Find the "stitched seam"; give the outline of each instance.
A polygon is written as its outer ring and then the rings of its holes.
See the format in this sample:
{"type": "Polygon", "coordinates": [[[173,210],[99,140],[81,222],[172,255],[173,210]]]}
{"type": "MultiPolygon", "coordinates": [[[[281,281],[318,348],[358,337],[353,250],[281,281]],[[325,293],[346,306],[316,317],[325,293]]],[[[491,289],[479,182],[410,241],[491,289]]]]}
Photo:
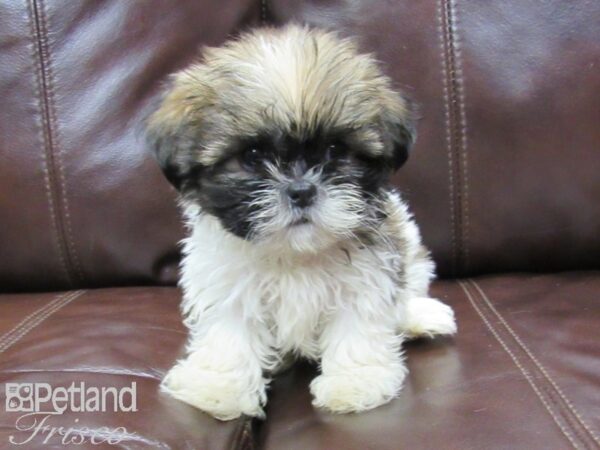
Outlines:
{"type": "Polygon", "coordinates": [[[572,403],[566,396],[555,381],[551,377],[545,368],[534,355],[508,323],[495,307],[483,290],[474,280],[470,280],[471,283],[479,293],[481,297],[496,316],[509,333],[515,340],[530,359],[543,375],[553,388],[582,427],[587,431],[594,442],[600,445],[600,442],[594,432],[585,422],[572,403]]]}
{"type": "Polygon", "coordinates": [[[267,15],[268,11],[267,6],[267,0],[261,0],[260,3],[260,16],[261,24],[262,26],[266,25],[267,21],[267,15]]]}
{"type": "Polygon", "coordinates": [[[36,20],[37,14],[33,0],[27,2],[30,31],[32,39],[32,56],[35,67],[35,75],[34,94],[38,100],[39,116],[41,125],[39,128],[39,138],[43,147],[42,156],[45,189],[50,217],[54,244],[56,248],[60,266],[64,272],[68,286],[72,284],[71,274],[68,268],[65,257],[66,250],[62,241],[58,217],[56,213],[57,203],[52,186],[54,177],[52,172],[51,137],[48,133],[47,116],[43,92],[45,90],[43,72],[43,61],[40,52],[38,28],[37,30],[36,20]]]}
{"type": "Polygon", "coordinates": [[[83,293],[83,291],[76,291],[62,298],[50,307],[45,309],[43,312],[35,316],[27,325],[20,328],[14,332],[11,336],[7,336],[7,339],[0,346],[0,354],[12,346],[37,326],[55,312],[59,310],[83,293]]]}
{"type": "Polygon", "coordinates": [[[82,295],[85,291],[75,291],[60,300],[40,314],[36,316],[25,326],[21,328],[1,345],[0,346],[0,353],[4,352],[11,347],[40,324],[53,314],[63,308],[74,300],[82,295]]]}
{"type": "Polygon", "coordinates": [[[535,383],[529,372],[522,364],[518,358],[507,345],[479,307],[464,283],[459,281],[458,283],[465,293],[467,298],[476,312],[495,338],[510,357],[528,382],[556,424],[575,449],[582,448],[578,446],[573,437],[564,426],[561,422],[558,417],[540,391],[538,387],[535,383]]]}
{"type": "Polygon", "coordinates": [[[450,63],[448,59],[449,52],[448,48],[449,42],[448,29],[446,24],[447,11],[446,13],[447,5],[445,1],[441,0],[438,7],[439,23],[439,32],[441,47],[442,77],[442,84],[444,103],[445,129],[445,136],[447,149],[448,167],[449,201],[449,208],[451,227],[451,251],[452,271],[456,276],[458,255],[456,232],[457,228],[456,217],[455,192],[454,165],[452,131],[452,114],[450,105],[451,101],[450,88],[451,82],[449,78],[450,67],[450,63]]]}
{"type": "Polygon", "coordinates": [[[20,322],[7,332],[0,336],[0,347],[2,347],[9,338],[21,328],[28,324],[28,323],[33,317],[38,315],[69,294],[65,293],[55,297],[46,304],[26,316],[20,322]]]}
{"type": "Polygon", "coordinates": [[[469,264],[469,216],[468,193],[468,163],[467,140],[467,126],[465,100],[464,75],[462,63],[462,51],[459,40],[457,36],[458,25],[458,0],[452,1],[453,7],[451,11],[453,33],[454,65],[456,76],[455,83],[456,96],[458,100],[458,114],[457,133],[459,136],[459,146],[458,151],[461,156],[459,163],[462,174],[461,190],[460,194],[461,202],[461,226],[462,269],[464,272],[468,272],[469,264]]]}
{"type": "Polygon", "coordinates": [[[45,3],[41,0],[37,0],[39,3],[39,19],[41,34],[41,44],[43,51],[42,55],[45,57],[47,106],[49,115],[48,126],[48,132],[52,134],[52,138],[54,158],[57,166],[57,171],[60,184],[64,225],[63,232],[69,252],[67,254],[67,260],[71,262],[80,281],[84,281],[83,273],[75,247],[72,230],[66,180],[64,168],[62,161],[63,150],[61,148],[60,144],[58,123],[55,104],[53,64],[50,54],[50,46],[48,42],[48,34],[45,3]]]}
{"type": "Polygon", "coordinates": [[[456,40],[454,20],[454,5],[452,0],[446,0],[445,5],[445,27],[447,35],[447,52],[449,83],[449,89],[450,127],[450,134],[451,150],[453,154],[454,187],[455,221],[455,231],[457,252],[456,257],[456,271],[461,274],[462,270],[463,243],[462,240],[462,196],[461,177],[460,116],[460,109],[458,95],[458,87],[459,81],[457,77],[456,44],[456,40]]]}

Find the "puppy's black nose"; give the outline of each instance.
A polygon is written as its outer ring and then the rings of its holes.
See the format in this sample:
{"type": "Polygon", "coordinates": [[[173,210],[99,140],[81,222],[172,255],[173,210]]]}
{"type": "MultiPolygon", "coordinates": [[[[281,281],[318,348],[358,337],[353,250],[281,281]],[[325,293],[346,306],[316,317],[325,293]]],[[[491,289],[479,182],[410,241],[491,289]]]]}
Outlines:
{"type": "Polygon", "coordinates": [[[297,207],[304,208],[309,206],[312,204],[317,192],[316,186],[308,181],[302,180],[298,180],[300,181],[295,181],[288,187],[287,192],[292,204],[297,207]]]}

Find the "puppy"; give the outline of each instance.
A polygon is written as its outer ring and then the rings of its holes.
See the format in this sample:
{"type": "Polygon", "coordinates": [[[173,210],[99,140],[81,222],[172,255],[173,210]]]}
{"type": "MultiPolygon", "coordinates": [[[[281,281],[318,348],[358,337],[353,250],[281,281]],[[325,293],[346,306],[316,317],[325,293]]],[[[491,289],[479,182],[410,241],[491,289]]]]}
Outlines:
{"type": "Polygon", "coordinates": [[[243,415],[262,417],[269,379],[291,355],[320,362],[320,374],[310,384],[314,405],[338,413],[369,410],[397,396],[407,372],[400,349],[403,338],[454,334],[456,327],[452,309],[427,295],[435,267],[421,241],[419,231],[399,194],[389,184],[390,177],[406,160],[415,137],[409,104],[393,87],[371,56],[359,53],[354,43],[328,32],[291,25],[282,29],[261,29],[204,52],[203,60],[172,76],[172,85],[147,123],[149,141],[167,178],[178,189],[189,234],[184,241],[181,269],[182,309],[190,334],[186,357],[169,371],[162,384],[163,391],[224,421],[243,415]]]}

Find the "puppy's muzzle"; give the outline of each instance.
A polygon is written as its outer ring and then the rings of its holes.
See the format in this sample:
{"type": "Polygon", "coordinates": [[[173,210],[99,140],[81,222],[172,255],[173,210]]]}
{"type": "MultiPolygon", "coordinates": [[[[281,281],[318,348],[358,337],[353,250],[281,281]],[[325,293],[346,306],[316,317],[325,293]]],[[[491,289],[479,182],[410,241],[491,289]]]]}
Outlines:
{"type": "Polygon", "coordinates": [[[304,180],[298,180],[291,183],[287,189],[287,193],[291,203],[295,207],[302,208],[306,208],[312,205],[316,197],[317,191],[316,186],[308,181],[304,180]]]}

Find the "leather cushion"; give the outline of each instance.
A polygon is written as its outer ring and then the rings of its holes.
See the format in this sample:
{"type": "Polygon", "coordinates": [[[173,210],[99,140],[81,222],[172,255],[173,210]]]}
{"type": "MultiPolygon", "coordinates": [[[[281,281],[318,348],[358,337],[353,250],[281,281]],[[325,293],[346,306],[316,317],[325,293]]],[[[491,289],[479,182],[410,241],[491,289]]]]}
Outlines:
{"type": "MultiPolygon", "coordinates": [[[[273,449],[465,448],[595,448],[600,425],[597,409],[600,389],[600,308],[596,294],[600,292],[600,273],[569,273],[543,276],[517,275],[434,283],[433,294],[455,307],[460,332],[455,339],[421,340],[406,345],[410,374],[399,398],[375,410],[357,415],[335,416],[311,408],[308,384],[316,369],[304,363],[276,378],[272,385],[265,423],[251,423],[246,419],[222,424],[191,407],[157,393],[159,379],[181,354],[186,336],[178,311],[179,291],[171,288],[143,288],[109,289],[59,294],[0,295],[0,389],[4,390],[6,382],[47,382],[58,387],[81,381],[98,386],[126,386],[135,380],[138,384],[138,413],[96,414],[66,413],[55,420],[66,426],[79,417],[81,426],[113,428],[123,426],[139,437],[127,445],[181,448],[243,448],[257,446],[273,449]]],[[[15,435],[14,423],[18,414],[0,411],[0,442],[6,442],[9,435],[15,435]]]]}
{"type": "Polygon", "coordinates": [[[572,1],[501,0],[490,2],[462,2],[451,0],[435,2],[402,1],[274,0],[269,2],[269,19],[276,23],[299,21],[339,30],[344,34],[357,37],[365,49],[374,53],[392,77],[420,106],[419,136],[413,154],[394,180],[410,203],[443,276],[522,270],[551,271],[600,267],[600,176],[600,144],[598,96],[600,89],[600,30],[600,2],[572,1]]]}
{"type": "Polygon", "coordinates": [[[343,449],[454,448],[470,449],[485,448],[599,448],[600,418],[597,411],[600,404],[600,313],[600,273],[571,273],[553,276],[514,275],[434,284],[433,294],[455,307],[459,330],[456,338],[416,341],[406,346],[407,361],[410,372],[400,397],[389,404],[363,414],[338,416],[313,409],[307,383],[315,376],[315,368],[304,364],[276,380],[273,386],[267,413],[269,419],[261,431],[261,441],[265,449],[343,449]]]}
{"type": "Polygon", "coordinates": [[[150,284],[175,284],[178,250],[176,245],[182,234],[175,193],[164,178],[145,145],[143,124],[169,75],[197,58],[201,45],[217,45],[241,28],[258,24],[260,12],[259,4],[252,0],[226,0],[218,3],[193,0],[160,0],[150,2],[43,0],[31,0],[26,2],[0,2],[0,137],[0,238],[2,250],[0,261],[0,290],[50,290],[86,287],[150,284]]]}
{"type": "Polygon", "coordinates": [[[192,61],[201,45],[218,45],[238,30],[265,22],[279,24],[294,20],[329,27],[357,37],[365,49],[374,52],[392,78],[421,105],[419,138],[413,154],[394,180],[411,206],[443,276],[510,270],[562,270],[600,267],[600,193],[599,110],[596,93],[600,90],[600,51],[599,2],[514,0],[470,3],[451,1],[430,2],[231,0],[217,3],[197,0],[138,2],[81,0],[2,2],[0,6],[0,137],[0,237],[2,241],[0,284],[2,290],[32,290],[140,284],[173,284],[176,278],[177,242],[182,235],[173,192],[145,148],[141,126],[168,74],[192,61]]]}
{"type": "MultiPolygon", "coordinates": [[[[251,442],[250,421],[243,419],[225,423],[213,419],[192,407],[159,393],[158,385],[164,374],[181,353],[186,337],[178,309],[181,294],[175,288],[129,288],[45,294],[0,295],[0,385],[2,404],[0,415],[0,446],[7,446],[10,435],[19,443],[31,437],[31,431],[15,432],[15,421],[24,413],[4,411],[5,383],[48,383],[55,387],[66,387],[83,382],[89,387],[128,387],[135,380],[137,392],[137,412],[80,413],[67,411],[48,420],[50,426],[78,426],[93,429],[126,427],[127,436],[112,434],[115,439],[122,439],[120,445],[129,448],[196,448],[207,449],[244,448],[251,442]]],[[[47,435],[35,437],[25,448],[48,448],[41,444],[47,435]]],[[[60,447],[61,437],[52,437],[46,445],[60,447]]],[[[86,446],[99,448],[88,441],[86,446]]]]}

